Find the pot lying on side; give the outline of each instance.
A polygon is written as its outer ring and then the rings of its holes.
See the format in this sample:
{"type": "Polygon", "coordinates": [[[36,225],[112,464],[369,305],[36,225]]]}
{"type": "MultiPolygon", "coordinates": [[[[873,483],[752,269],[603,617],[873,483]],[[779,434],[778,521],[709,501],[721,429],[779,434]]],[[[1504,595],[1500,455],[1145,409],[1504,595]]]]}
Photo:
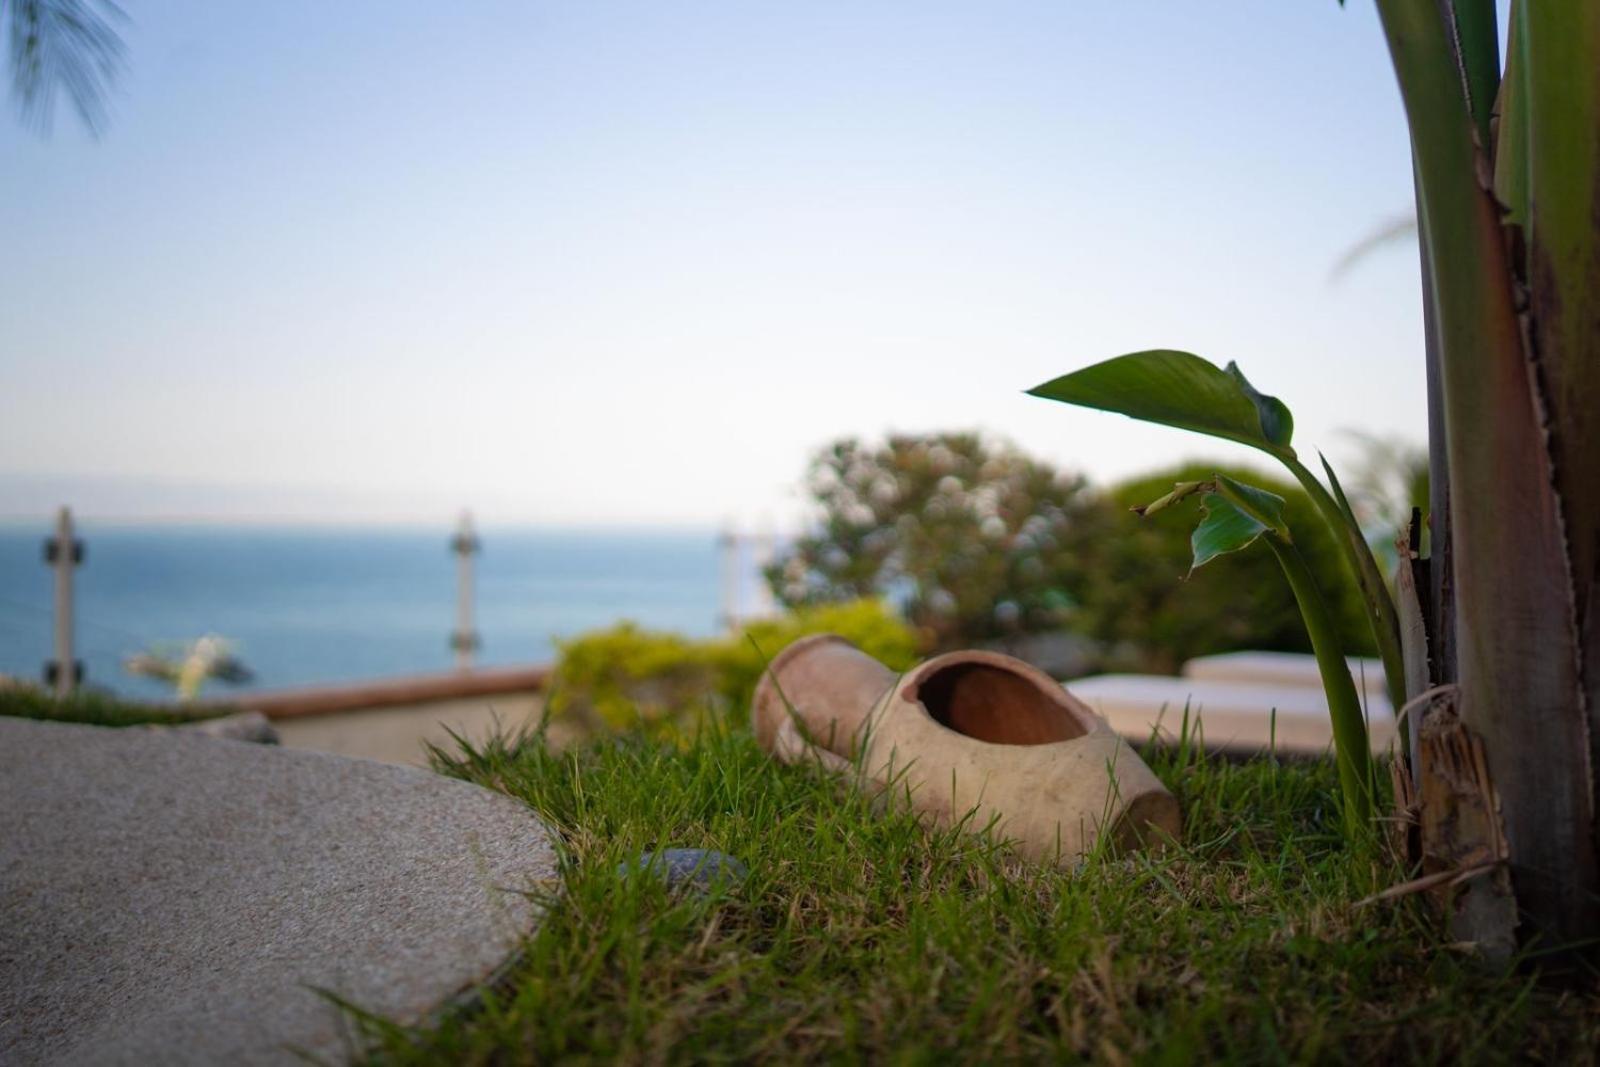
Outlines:
{"type": "Polygon", "coordinates": [[[1176,800],[1119,735],[1057,682],[1028,664],[998,653],[962,650],[933,658],[899,676],[840,637],[819,634],[793,643],[773,660],[754,693],[751,724],[762,747],[787,763],[814,759],[836,772],[854,774],[869,788],[883,789],[890,784],[927,818],[949,826],[972,814],[968,825],[981,828],[991,824],[1032,860],[1069,864],[1081,858],[1104,833],[1118,849],[1154,846],[1179,834],[1181,820],[1176,800]]]}

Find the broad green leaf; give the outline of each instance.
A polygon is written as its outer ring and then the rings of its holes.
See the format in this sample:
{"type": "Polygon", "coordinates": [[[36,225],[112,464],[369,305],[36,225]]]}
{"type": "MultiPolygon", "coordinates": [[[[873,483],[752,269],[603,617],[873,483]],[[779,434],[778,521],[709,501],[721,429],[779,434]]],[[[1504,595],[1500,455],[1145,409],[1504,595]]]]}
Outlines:
{"type": "Polygon", "coordinates": [[[1288,453],[1293,420],[1283,403],[1256,392],[1236,369],[1224,370],[1191,353],[1172,350],[1151,350],[1117,357],[1058,378],[1029,390],[1030,395],[1117,413],[1137,419],[1233,440],[1277,454],[1288,453]]]}
{"type": "Polygon", "coordinates": [[[1277,398],[1260,393],[1250,384],[1234,361],[1230,361],[1225,369],[1256,408],[1262,432],[1273,444],[1287,447],[1293,435],[1293,417],[1287,406],[1277,398]]]}
{"type": "Polygon", "coordinates": [[[1216,478],[1217,492],[1226,497],[1234,506],[1265,526],[1284,540],[1292,540],[1283,511],[1285,503],[1283,498],[1272,493],[1219,474],[1216,478]]]}
{"type": "Polygon", "coordinates": [[[1191,536],[1193,559],[1190,573],[1219,556],[1241,550],[1254,542],[1268,530],[1267,526],[1233,504],[1230,500],[1219,493],[1213,492],[1205,495],[1202,500],[1204,517],[1191,536]]]}
{"type": "Polygon", "coordinates": [[[1283,514],[1284,498],[1219,474],[1209,483],[1185,483],[1179,486],[1183,496],[1198,490],[1206,492],[1202,499],[1203,519],[1190,538],[1193,557],[1190,573],[1219,556],[1243,549],[1264,534],[1270,534],[1287,544],[1291,539],[1283,514]]]}

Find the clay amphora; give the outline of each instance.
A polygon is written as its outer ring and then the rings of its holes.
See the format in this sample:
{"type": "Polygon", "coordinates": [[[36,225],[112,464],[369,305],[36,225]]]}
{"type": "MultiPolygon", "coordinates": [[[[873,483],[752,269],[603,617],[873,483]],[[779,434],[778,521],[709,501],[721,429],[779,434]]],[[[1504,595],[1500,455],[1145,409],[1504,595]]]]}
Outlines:
{"type": "Polygon", "coordinates": [[[1177,801],[1119,735],[1057,682],[1024,662],[990,651],[961,651],[938,656],[899,676],[837,635],[815,635],[793,643],[773,660],[754,693],[751,724],[761,746],[786,762],[814,761],[871,789],[892,788],[926,818],[947,826],[962,822],[977,829],[991,825],[1033,860],[1072,865],[1106,832],[1118,849],[1157,845],[1178,835],[1181,823],[1177,801]]]}

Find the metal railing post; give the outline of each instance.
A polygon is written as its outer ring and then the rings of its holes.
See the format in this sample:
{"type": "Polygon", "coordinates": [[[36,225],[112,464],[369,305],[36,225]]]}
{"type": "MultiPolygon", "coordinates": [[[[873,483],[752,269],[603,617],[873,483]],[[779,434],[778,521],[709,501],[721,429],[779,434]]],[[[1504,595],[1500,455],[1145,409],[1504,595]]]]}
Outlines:
{"type": "Polygon", "coordinates": [[[44,547],[44,561],[54,571],[54,596],[53,659],[47,662],[43,673],[46,686],[53,688],[58,697],[68,697],[81,681],[84,673],[83,666],[74,656],[74,602],[73,585],[74,569],[85,559],[83,542],[75,538],[70,509],[62,506],[58,512],[54,536],[46,540],[44,547]]]}
{"type": "Polygon", "coordinates": [[[473,668],[475,653],[482,643],[474,625],[474,556],[481,551],[481,542],[474,530],[470,512],[463,511],[456,535],[451,540],[451,549],[457,556],[457,626],[450,638],[451,647],[455,650],[457,668],[464,671],[473,668]]]}
{"type": "Polygon", "coordinates": [[[721,556],[721,599],[718,627],[730,633],[737,631],[740,621],[742,602],[742,585],[740,569],[741,539],[737,531],[730,525],[718,536],[718,545],[721,556]]]}

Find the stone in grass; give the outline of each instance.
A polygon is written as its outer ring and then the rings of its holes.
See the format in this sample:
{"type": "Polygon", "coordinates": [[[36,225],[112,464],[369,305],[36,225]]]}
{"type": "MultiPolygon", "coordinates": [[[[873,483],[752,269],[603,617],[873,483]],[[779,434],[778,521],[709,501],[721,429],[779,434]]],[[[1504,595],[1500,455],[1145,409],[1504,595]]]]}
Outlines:
{"type": "Polygon", "coordinates": [[[708,890],[719,885],[731,888],[744,880],[749,871],[741,861],[718,851],[692,848],[674,848],[654,852],[644,851],[637,860],[620,865],[619,873],[625,877],[636,872],[648,872],[662,879],[671,890],[687,886],[701,890],[708,890]]]}
{"type": "Polygon", "coordinates": [[[267,718],[259,712],[245,711],[220,717],[173,725],[150,726],[146,728],[158,731],[175,731],[198,734],[215,738],[243,742],[276,745],[280,744],[280,736],[267,718]]]}

